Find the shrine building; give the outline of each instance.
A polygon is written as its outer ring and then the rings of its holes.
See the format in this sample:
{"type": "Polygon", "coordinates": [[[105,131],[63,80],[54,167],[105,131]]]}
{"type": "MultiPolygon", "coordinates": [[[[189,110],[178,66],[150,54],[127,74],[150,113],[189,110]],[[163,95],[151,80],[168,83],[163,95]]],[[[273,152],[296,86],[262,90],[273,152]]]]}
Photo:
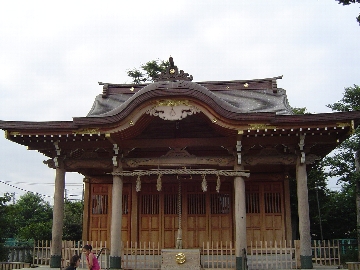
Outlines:
{"type": "Polygon", "coordinates": [[[0,121],[0,128],[4,130],[7,139],[43,154],[48,158],[45,162],[49,167],[56,170],[54,205],[54,216],[51,255],[51,267],[58,267],[61,260],[61,243],[65,178],[66,172],[78,172],[84,176],[85,190],[84,205],[83,240],[96,241],[107,241],[110,251],[110,268],[121,269],[121,241],[160,243],[162,249],[178,248],[187,249],[201,248],[205,241],[235,242],[236,269],[242,269],[243,253],[252,242],[293,240],[289,188],[289,176],[296,177],[297,186],[301,268],[312,268],[312,259],[307,182],[307,171],[314,163],[327,155],[338,145],[352,134],[360,122],[360,111],[346,112],[294,115],[288,103],[285,90],[277,87],[277,80],[283,77],[248,80],[192,82],[193,77],[176,67],[170,58],[170,67],[151,84],[120,84],[102,83],[102,93],[97,96],[87,117],[76,117],[71,121],[28,122],[16,121],[0,121]]]}

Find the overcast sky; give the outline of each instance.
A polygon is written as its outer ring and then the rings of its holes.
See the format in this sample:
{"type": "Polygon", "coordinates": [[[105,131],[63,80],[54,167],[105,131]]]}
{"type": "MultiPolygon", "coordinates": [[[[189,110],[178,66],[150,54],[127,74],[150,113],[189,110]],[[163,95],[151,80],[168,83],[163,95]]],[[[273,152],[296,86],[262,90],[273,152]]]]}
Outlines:
{"type": "MultiPolygon", "coordinates": [[[[306,107],[311,113],[331,112],[326,106],[341,99],[345,87],[360,83],[360,27],[355,19],[359,12],[360,5],[341,6],[334,0],[289,0],[215,1],[209,0],[193,1],[19,1],[3,1],[0,11],[0,87],[1,97],[0,120],[37,121],[72,120],[72,117],[85,116],[89,111],[96,95],[102,93],[102,88],[97,82],[123,83],[130,82],[125,70],[137,67],[146,62],[157,58],[167,60],[170,54],[179,68],[192,75],[195,82],[221,80],[259,79],[284,75],[283,79],[278,81],[278,86],[286,90],[290,105],[294,107],[306,107]]],[[[26,191],[38,192],[51,201],[54,190],[54,170],[48,168],[41,162],[46,158],[41,154],[11,142],[3,137],[0,141],[0,196],[4,192],[15,192],[17,198],[26,191]]],[[[80,199],[82,191],[82,176],[75,174],[67,174],[66,187],[68,194],[80,199]]]]}

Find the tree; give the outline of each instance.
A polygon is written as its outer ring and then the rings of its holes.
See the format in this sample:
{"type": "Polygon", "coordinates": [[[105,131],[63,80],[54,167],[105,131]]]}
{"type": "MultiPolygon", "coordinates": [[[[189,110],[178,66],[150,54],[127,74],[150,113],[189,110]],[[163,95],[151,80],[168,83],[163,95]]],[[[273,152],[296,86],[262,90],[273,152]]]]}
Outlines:
{"type": "Polygon", "coordinates": [[[131,79],[132,77],[132,82],[135,84],[139,84],[147,82],[153,82],[156,77],[162,72],[164,72],[169,65],[169,61],[166,61],[158,59],[156,60],[148,61],[148,62],[140,66],[140,69],[134,68],[131,70],[127,70],[127,74],[131,79]]]}
{"type": "MultiPolygon", "coordinates": [[[[338,177],[338,182],[348,185],[356,190],[356,198],[357,234],[359,249],[358,258],[360,261],[360,175],[358,163],[358,154],[360,150],[360,127],[358,127],[350,138],[346,140],[336,148],[336,154],[327,158],[326,161],[330,169],[328,175],[338,177]]],[[[326,105],[334,111],[349,111],[360,110],[360,87],[357,85],[353,85],[355,86],[346,88],[342,99],[337,103],[326,105]]]]}
{"type": "Polygon", "coordinates": [[[83,206],[83,202],[81,201],[75,201],[65,200],[64,209],[64,218],[63,239],[66,240],[73,240],[78,241],[82,239],[82,222],[83,206]]]}
{"type": "MultiPolygon", "coordinates": [[[[355,3],[360,3],[360,0],[335,0],[340,3],[339,4],[345,5],[349,5],[355,3]]],[[[360,13],[356,18],[357,21],[360,25],[360,13]]]]}
{"type": "Polygon", "coordinates": [[[309,114],[311,113],[307,112],[307,108],[305,107],[299,107],[301,108],[295,107],[291,107],[292,110],[294,114],[309,114]]]}
{"type": "Polygon", "coordinates": [[[39,240],[51,240],[52,224],[52,208],[49,203],[44,200],[41,195],[28,192],[23,195],[20,198],[12,207],[12,213],[14,221],[15,234],[16,238],[26,240],[30,239],[39,240]]]}
{"type": "Polygon", "coordinates": [[[8,251],[5,247],[4,245],[4,241],[8,231],[7,228],[9,228],[8,212],[9,210],[7,203],[11,200],[11,196],[6,193],[2,196],[0,196],[0,261],[7,261],[8,251]]]}

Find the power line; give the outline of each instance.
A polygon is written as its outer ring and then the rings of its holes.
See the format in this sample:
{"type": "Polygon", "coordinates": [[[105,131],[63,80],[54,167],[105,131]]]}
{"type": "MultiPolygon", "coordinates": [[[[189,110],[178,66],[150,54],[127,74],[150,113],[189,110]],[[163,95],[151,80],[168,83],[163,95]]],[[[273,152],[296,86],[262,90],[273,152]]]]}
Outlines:
{"type": "Polygon", "coordinates": [[[52,196],[41,194],[37,192],[36,193],[22,188],[15,186],[6,182],[0,180],[0,183],[2,183],[16,189],[22,190],[23,191],[32,193],[37,194],[44,197],[53,198],[52,196]]]}

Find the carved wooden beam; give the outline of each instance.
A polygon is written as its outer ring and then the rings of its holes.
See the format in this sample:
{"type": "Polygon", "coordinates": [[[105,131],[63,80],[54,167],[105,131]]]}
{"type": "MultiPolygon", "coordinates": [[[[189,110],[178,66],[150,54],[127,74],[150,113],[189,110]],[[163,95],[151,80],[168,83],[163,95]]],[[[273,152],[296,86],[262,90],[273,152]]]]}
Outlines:
{"type": "Polygon", "coordinates": [[[134,168],[141,166],[155,166],[166,167],[181,166],[204,165],[213,165],[225,167],[233,166],[235,159],[234,157],[198,157],[192,156],[194,157],[171,157],[149,158],[127,158],[121,159],[125,167],[129,167],[134,168]]]}

